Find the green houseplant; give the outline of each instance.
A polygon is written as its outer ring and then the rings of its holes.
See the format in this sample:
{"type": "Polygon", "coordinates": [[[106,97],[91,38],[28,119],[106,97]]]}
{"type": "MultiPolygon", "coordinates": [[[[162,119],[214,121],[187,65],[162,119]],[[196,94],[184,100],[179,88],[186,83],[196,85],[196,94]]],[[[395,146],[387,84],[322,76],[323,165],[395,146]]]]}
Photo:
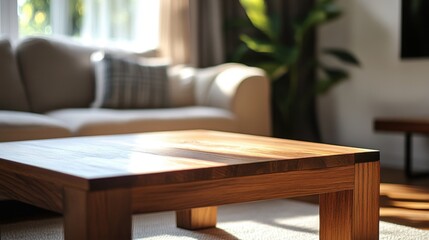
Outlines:
{"type": "MultiPolygon", "coordinates": [[[[328,66],[317,58],[303,60],[301,59],[306,36],[318,26],[338,18],[341,14],[340,8],[331,0],[318,0],[303,18],[291,23],[283,23],[279,16],[268,13],[266,1],[262,0],[239,0],[246,13],[248,20],[240,21],[241,25],[254,30],[249,34],[240,34],[240,43],[231,60],[263,68],[272,82],[273,90],[273,110],[279,113],[281,124],[287,127],[284,134],[273,134],[282,137],[291,137],[289,133],[303,117],[301,113],[316,95],[325,93],[337,84],[348,78],[349,74],[344,68],[328,66]],[[303,70],[317,71],[316,79],[302,92],[297,91],[302,78],[301,74],[303,70]],[[281,35],[285,24],[292,24],[292,43],[286,44],[281,35]]],[[[355,56],[344,49],[330,48],[321,50],[323,54],[330,55],[342,62],[354,66],[360,66],[359,62],[355,56]]]]}

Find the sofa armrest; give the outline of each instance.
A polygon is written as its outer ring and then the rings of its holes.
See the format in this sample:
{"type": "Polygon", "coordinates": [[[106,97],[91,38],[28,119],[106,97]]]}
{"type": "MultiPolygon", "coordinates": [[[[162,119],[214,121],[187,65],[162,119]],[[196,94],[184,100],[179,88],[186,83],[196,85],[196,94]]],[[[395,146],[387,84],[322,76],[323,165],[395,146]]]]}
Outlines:
{"type": "Polygon", "coordinates": [[[205,73],[205,76],[212,75],[213,77],[209,84],[207,84],[207,79],[202,81],[196,79],[197,84],[206,81],[206,92],[202,94],[203,88],[195,88],[199,91],[200,97],[199,104],[226,109],[232,112],[237,117],[237,125],[240,132],[243,133],[267,136],[271,135],[270,83],[262,69],[250,67],[240,64],[224,64],[210,69],[211,74],[205,73]]]}

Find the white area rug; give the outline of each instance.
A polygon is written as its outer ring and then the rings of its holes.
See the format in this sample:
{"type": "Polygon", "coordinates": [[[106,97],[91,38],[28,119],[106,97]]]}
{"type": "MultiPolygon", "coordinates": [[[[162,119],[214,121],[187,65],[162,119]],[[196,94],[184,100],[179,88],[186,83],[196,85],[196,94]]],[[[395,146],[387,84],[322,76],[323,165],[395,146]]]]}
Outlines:
{"type": "MultiPolygon", "coordinates": [[[[260,202],[230,205],[219,207],[218,214],[218,223],[217,228],[204,230],[195,232],[181,229],[175,227],[175,212],[169,212],[135,215],[133,218],[133,239],[155,239],[160,240],[181,239],[198,239],[205,240],[224,239],[228,240],[243,239],[253,239],[257,240],[266,239],[272,240],[297,239],[318,239],[318,230],[319,222],[317,205],[309,204],[296,201],[282,199],[260,202]]],[[[22,239],[43,240],[54,240],[63,239],[62,218],[24,222],[6,225],[1,225],[1,240],[18,240],[22,239]]],[[[429,231],[425,231],[384,222],[380,222],[380,239],[409,239],[418,240],[429,239],[429,231]]]]}

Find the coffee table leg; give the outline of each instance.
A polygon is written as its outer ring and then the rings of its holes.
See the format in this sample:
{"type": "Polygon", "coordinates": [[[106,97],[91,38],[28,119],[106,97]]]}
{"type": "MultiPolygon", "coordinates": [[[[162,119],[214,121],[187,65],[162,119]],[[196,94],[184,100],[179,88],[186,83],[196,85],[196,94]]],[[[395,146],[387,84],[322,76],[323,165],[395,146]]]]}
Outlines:
{"type": "Polygon", "coordinates": [[[354,226],[353,230],[355,239],[379,239],[379,216],[380,211],[379,207],[380,189],[380,161],[372,162],[355,164],[355,177],[354,200],[354,210],[353,214],[354,222],[354,226]]]}
{"type": "Polygon", "coordinates": [[[176,219],[177,227],[192,230],[207,228],[215,227],[217,220],[217,207],[206,207],[202,208],[196,208],[176,211],[176,219]]]}
{"type": "Polygon", "coordinates": [[[131,201],[131,195],[129,190],[119,189],[104,191],[88,192],[77,189],[68,188],[64,190],[64,234],[66,240],[96,240],[101,239],[105,240],[132,239],[131,226],[132,222],[131,201]]]}
{"type": "Polygon", "coordinates": [[[347,240],[352,239],[352,220],[353,198],[353,193],[352,189],[347,191],[343,191],[331,193],[323,194],[320,195],[319,200],[320,208],[319,212],[320,216],[320,239],[323,240],[340,239],[347,240]]]}
{"type": "Polygon", "coordinates": [[[354,190],[350,190],[323,194],[320,195],[320,239],[379,239],[379,186],[380,182],[379,167],[379,162],[370,162],[368,163],[361,163],[355,164],[355,186],[354,190]]]}

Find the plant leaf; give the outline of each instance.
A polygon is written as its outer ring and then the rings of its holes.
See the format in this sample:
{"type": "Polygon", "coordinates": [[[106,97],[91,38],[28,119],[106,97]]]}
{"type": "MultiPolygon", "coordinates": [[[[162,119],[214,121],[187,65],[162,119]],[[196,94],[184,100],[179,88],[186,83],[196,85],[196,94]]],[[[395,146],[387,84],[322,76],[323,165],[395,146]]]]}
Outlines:
{"type": "Polygon", "coordinates": [[[242,41],[246,44],[248,48],[256,52],[263,53],[273,53],[275,50],[275,45],[270,42],[256,39],[249,36],[245,34],[241,34],[240,37],[241,41],[242,41]]]}
{"type": "Polygon", "coordinates": [[[248,17],[254,26],[265,34],[272,39],[276,39],[276,35],[273,31],[273,27],[272,26],[269,18],[267,15],[267,9],[266,5],[265,0],[240,0],[240,2],[244,9],[248,17]]]}
{"type": "Polygon", "coordinates": [[[331,0],[325,0],[327,1],[322,1],[317,4],[308,14],[303,21],[298,23],[294,25],[295,34],[294,35],[295,40],[299,43],[303,41],[303,39],[308,31],[312,28],[320,24],[322,24],[338,17],[341,15],[341,11],[339,7],[331,0]]]}
{"type": "Polygon", "coordinates": [[[319,12],[311,11],[307,16],[303,22],[295,24],[294,27],[294,38],[297,43],[301,43],[303,41],[304,37],[309,30],[311,28],[317,24],[317,23],[322,22],[324,21],[324,17],[323,13],[319,12]]]}
{"type": "Polygon", "coordinates": [[[282,19],[279,14],[273,14],[269,16],[271,17],[270,18],[271,28],[272,33],[277,41],[280,37],[280,35],[282,31],[282,19]]]}
{"type": "Polygon", "coordinates": [[[277,59],[287,65],[295,64],[298,59],[300,52],[299,48],[296,46],[289,47],[284,45],[276,45],[276,49],[274,53],[276,58],[277,59]]]}
{"type": "Polygon", "coordinates": [[[269,78],[273,81],[275,81],[288,72],[289,68],[288,66],[278,62],[262,62],[264,63],[255,64],[255,66],[260,68],[264,70],[267,74],[269,78]]]}
{"type": "Polygon", "coordinates": [[[330,49],[325,49],[323,52],[334,57],[343,62],[353,65],[357,66],[361,66],[360,62],[359,61],[353,54],[346,50],[334,48],[328,48],[330,49]]]}
{"type": "Polygon", "coordinates": [[[322,67],[322,69],[329,78],[336,79],[345,79],[349,77],[349,74],[345,70],[337,68],[327,67],[322,67]]]}
{"type": "Polygon", "coordinates": [[[341,82],[349,78],[349,74],[344,70],[338,68],[334,68],[322,67],[323,72],[326,76],[326,78],[318,81],[316,83],[316,88],[315,90],[317,94],[323,94],[329,91],[332,87],[341,82]]]}
{"type": "Polygon", "coordinates": [[[316,8],[317,8],[325,12],[327,21],[333,20],[341,16],[341,10],[336,3],[331,0],[327,0],[319,3],[316,8]]]}
{"type": "Polygon", "coordinates": [[[234,62],[238,62],[242,61],[242,60],[244,56],[249,50],[249,49],[246,44],[242,43],[243,44],[240,44],[234,52],[231,58],[231,61],[234,62]]]}
{"type": "Polygon", "coordinates": [[[252,25],[251,22],[247,21],[249,20],[244,18],[242,19],[235,19],[225,20],[224,23],[224,29],[227,30],[246,29],[250,28],[249,29],[253,27],[253,23],[252,25]]]}
{"type": "Polygon", "coordinates": [[[285,74],[289,71],[289,67],[286,65],[280,65],[272,72],[271,77],[272,81],[277,81],[279,79],[285,74]]]}

